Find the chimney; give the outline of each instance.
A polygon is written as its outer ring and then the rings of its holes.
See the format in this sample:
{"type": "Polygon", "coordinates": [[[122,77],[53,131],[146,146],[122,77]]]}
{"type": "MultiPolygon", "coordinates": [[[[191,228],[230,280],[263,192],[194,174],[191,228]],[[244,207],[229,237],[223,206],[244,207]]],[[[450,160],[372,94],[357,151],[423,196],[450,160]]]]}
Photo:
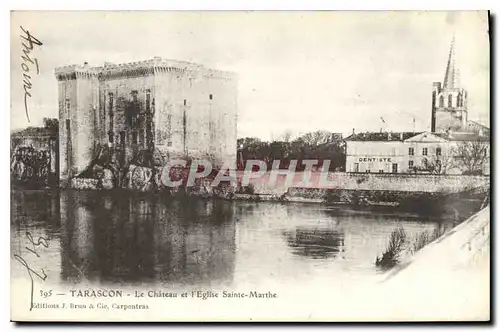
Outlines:
{"type": "Polygon", "coordinates": [[[400,134],[400,139],[402,142],[404,137],[402,131],[400,134]]]}
{"type": "Polygon", "coordinates": [[[352,135],[355,135],[355,128],[353,128],[352,131],[352,135]]]}

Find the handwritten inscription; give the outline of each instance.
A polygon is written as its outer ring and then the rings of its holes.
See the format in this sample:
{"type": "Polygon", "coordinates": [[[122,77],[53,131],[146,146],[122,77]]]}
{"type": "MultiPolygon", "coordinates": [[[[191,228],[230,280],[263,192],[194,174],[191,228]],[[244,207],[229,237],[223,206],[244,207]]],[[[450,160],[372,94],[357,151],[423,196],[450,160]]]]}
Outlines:
{"type": "MultiPolygon", "coordinates": [[[[34,306],[34,279],[35,277],[44,282],[47,278],[47,275],[44,270],[45,269],[36,270],[31,267],[24,258],[14,253],[14,257],[21,265],[25,267],[31,282],[30,297],[30,312],[34,306]]],[[[41,246],[48,248],[49,244],[47,239],[40,237],[35,241],[33,237],[30,232],[26,232],[26,236],[29,242],[29,248],[27,245],[25,248],[39,259],[40,257],[38,250],[41,246]]]]}
{"type": "Polygon", "coordinates": [[[22,32],[20,36],[22,41],[22,47],[21,66],[23,78],[22,82],[24,91],[24,98],[25,112],[29,123],[30,121],[28,105],[28,99],[32,97],[32,91],[33,87],[32,80],[32,76],[34,72],[34,68],[31,66],[36,66],[36,75],[39,75],[39,67],[38,58],[32,57],[31,52],[34,50],[35,46],[42,46],[43,44],[39,39],[35,37],[27,30],[20,26],[22,32]]]}

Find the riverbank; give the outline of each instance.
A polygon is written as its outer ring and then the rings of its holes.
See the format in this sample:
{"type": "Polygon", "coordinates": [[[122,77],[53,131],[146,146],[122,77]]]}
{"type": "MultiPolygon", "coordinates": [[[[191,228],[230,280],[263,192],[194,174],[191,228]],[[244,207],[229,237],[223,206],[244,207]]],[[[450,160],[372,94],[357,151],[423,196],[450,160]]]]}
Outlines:
{"type": "Polygon", "coordinates": [[[490,319],[490,207],[487,206],[434,241],[423,248],[414,255],[408,258],[386,275],[381,285],[384,292],[390,300],[390,309],[395,317],[412,317],[417,320],[486,320],[490,319]],[[411,315],[416,309],[419,313],[419,318],[411,315]]]}
{"type": "MultiPolygon", "coordinates": [[[[232,200],[289,202],[376,207],[390,207],[408,209],[426,209],[433,206],[440,206],[442,202],[451,200],[461,195],[482,199],[489,190],[490,180],[487,176],[394,174],[374,173],[345,173],[337,172],[325,174],[320,172],[312,172],[307,174],[303,172],[285,173],[279,176],[273,181],[270,172],[249,180],[248,185],[242,185],[245,181],[243,172],[236,172],[234,181],[222,182],[213,187],[213,178],[203,178],[197,179],[193,186],[182,185],[174,188],[165,186],[160,175],[154,176],[150,169],[143,167],[135,167],[121,182],[119,188],[143,192],[162,192],[172,196],[214,197],[232,200]],[[303,182],[306,174],[308,178],[307,183],[303,182]]],[[[118,186],[109,178],[96,179],[92,178],[73,178],[67,186],[76,189],[101,190],[111,190],[118,186]]]]}

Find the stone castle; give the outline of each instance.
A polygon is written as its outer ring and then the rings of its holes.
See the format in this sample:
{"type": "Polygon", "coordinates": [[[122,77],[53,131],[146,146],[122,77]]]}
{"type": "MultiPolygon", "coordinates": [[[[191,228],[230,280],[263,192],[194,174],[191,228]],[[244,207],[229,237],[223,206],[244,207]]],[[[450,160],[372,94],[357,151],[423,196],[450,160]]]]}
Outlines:
{"type": "Polygon", "coordinates": [[[140,151],[158,151],[170,159],[204,158],[211,161],[215,167],[225,163],[236,165],[237,95],[237,78],[234,73],[209,69],[201,65],[182,61],[167,60],[156,57],[150,60],[116,65],[108,63],[99,67],[90,67],[87,63],[56,68],[55,73],[58,83],[59,107],[60,180],[64,181],[73,178],[85,170],[96,156],[97,148],[104,146],[120,150],[125,163],[132,161],[140,151]]]}

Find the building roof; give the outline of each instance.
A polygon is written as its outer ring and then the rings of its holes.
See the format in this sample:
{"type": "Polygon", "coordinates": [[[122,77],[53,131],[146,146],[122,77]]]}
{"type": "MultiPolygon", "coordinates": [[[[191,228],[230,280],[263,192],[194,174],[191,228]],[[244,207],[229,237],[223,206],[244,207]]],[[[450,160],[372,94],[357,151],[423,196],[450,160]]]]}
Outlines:
{"type": "Polygon", "coordinates": [[[403,141],[407,139],[416,135],[420,134],[422,132],[365,132],[361,133],[353,134],[344,139],[347,141],[403,141]]]}
{"type": "Polygon", "coordinates": [[[467,126],[474,126],[478,128],[480,128],[486,131],[490,131],[490,128],[478,122],[470,120],[467,121],[467,126]]]}
{"type": "Polygon", "coordinates": [[[448,133],[433,133],[436,135],[450,141],[480,141],[485,142],[489,141],[489,136],[479,135],[477,133],[471,132],[450,132],[448,133]]]}
{"type": "MultiPolygon", "coordinates": [[[[427,132],[365,132],[363,133],[353,134],[345,138],[345,141],[376,141],[380,142],[387,141],[405,141],[411,138],[422,134],[427,132]]],[[[448,141],[480,141],[485,142],[489,141],[489,135],[479,135],[473,132],[459,132],[437,133],[432,133],[428,132],[426,133],[431,134],[448,141]]]]}

